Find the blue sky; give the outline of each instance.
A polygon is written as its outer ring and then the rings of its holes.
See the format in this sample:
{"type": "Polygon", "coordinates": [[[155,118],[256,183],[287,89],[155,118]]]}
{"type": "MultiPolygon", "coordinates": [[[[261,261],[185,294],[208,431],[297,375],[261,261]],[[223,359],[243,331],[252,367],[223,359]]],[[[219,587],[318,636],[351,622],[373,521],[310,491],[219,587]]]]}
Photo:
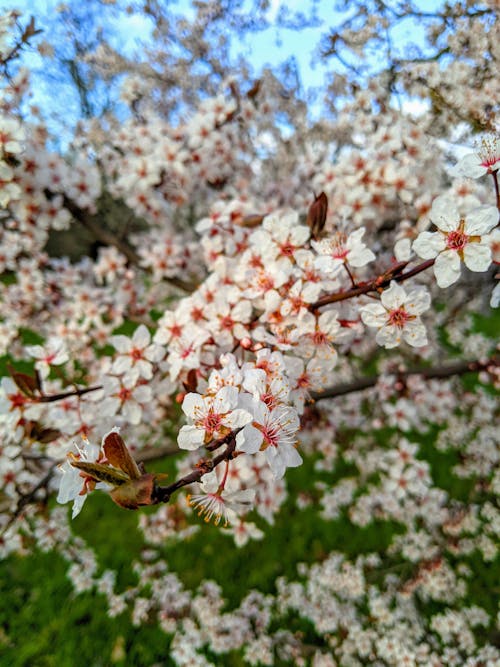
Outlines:
{"type": "MultiPolygon", "coordinates": [[[[332,9],[333,1],[320,0],[317,4],[317,12],[322,24],[316,27],[303,29],[300,33],[289,30],[272,28],[261,33],[250,35],[236,42],[237,49],[253,64],[257,72],[264,65],[283,61],[287,57],[294,56],[298,64],[302,81],[305,88],[321,88],[325,75],[335,64],[332,60],[320,62],[314,56],[320,39],[329,27],[339,24],[345,17],[332,9]]],[[[135,14],[129,16],[122,14],[120,20],[113,24],[119,36],[120,47],[130,53],[140,49],[141,42],[147,41],[151,33],[152,23],[146,16],[135,14]]],[[[43,28],[43,19],[54,15],[61,0],[3,0],[2,9],[16,8],[23,12],[25,20],[33,14],[43,28]]],[[[410,41],[421,41],[418,30],[415,25],[408,23],[397,30],[395,37],[396,48],[410,41]]],[[[288,0],[285,5],[292,10],[306,10],[311,2],[302,0],[288,0]]],[[[47,92],[41,88],[34,91],[33,102],[43,107],[47,104],[47,92]]],[[[423,9],[432,10],[443,4],[438,0],[419,0],[418,4],[423,9]]],[[[174,6],[174,11],[189,13],[190,0],[179,0],[174,6]]],[[[283,0],[271,0],[268,18],[273,19],[283,0]]],[[[41,60],[34,52],[29,58],[29,65],[34,69],[43,65],[41,60]]],[[[50,41],[50,34],[42,35],[38,39],[50,41]]],[[[67,0],[67,5],[77,0],[67,0]]]]}

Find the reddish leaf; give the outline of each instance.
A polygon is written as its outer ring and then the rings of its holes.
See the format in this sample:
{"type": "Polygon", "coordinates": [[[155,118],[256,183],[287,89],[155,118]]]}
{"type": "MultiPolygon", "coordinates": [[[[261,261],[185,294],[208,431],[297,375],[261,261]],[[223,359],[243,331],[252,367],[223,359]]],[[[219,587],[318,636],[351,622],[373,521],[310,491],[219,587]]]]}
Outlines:
{"type": "Polygon", "coordinates": [[[17,371],[11,366],[9,364],[8,370],[14,382],[23,394],[30,398],[36,398],[36,394],[41,394],[41,383],[39,374],[36,372],[34,377],[17,371]]]}
{"type": "Polygon", "coordinates": [[[187,393],[196,392],[197,384],[197,373],[196,369],[192,369],[188,372],[186,382],[183,382],[183,385],[187,393]]]}
{"type": "Polygon", "coordinates": [[[115,503],[122,507],[129,509],[136,509],[141,506],[152,505],[153,501],[152,497],[154,489],[154,474],[147,474],[138,479],[132,480],[114,489],[110,493],[111,497],[115,503]]]}
{"type": "Polygon", "coordinates": [[[264,216],[259,214],[252,214],[254,215],[249,215],[242,218],[240,220],[237,224],[240,226],[247,228],[254,228],[258,226],[263,222],[264,216]]]}
{"type": "Polygon", "coordinates": [[[118,468],[127,474],[129,478],[133,480],[141,477],[140,471],[136,463],[130,454],[122,438],[117,432],[113,431],[105,437],[103,447],[106,458],[109,463],[116,468],[118,468]]]}
{"type": "Polygon", "coordinates": [[[114,487],[118,487],[128,483],[130,481],[128,475],[123,471],[105,464],[81,461],[74,456],[68,455],[72,466],[77,468],[96,481],[104,482],[114,487]]]}

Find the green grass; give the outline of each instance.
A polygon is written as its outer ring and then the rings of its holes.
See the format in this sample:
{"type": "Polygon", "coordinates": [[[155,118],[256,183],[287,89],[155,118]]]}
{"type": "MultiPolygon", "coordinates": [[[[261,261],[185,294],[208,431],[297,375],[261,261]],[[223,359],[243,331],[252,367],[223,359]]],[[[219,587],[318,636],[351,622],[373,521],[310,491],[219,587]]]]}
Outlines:
{"type": "MultiPolygon", "coordinates": [[[[94,592],[76,596],[66,575],[68,564],[57,554],[36,553],[26,558],[11,557],[0,564],[1,626],[4,630],[0,635],[0,664],[12,667],[100,667],[110,665],[171,665],[168,655],[169,638],[156,625],[133,628],[128,612],[113,620],[107,617],[104,597],[94,592]]],[[[170,571],[176,572],[187,588],[194,590],[204,579],[213,579],[221,585],[228,609],[236,607],[249,590],[254,588],[264,593],[275,593],[275,578],[282,576],[294,580],[298,579],[297,564],[301,562],[311,564],[322,560],[332,551],[340,551],[350,558],[375,551],[382,554],[401,527],[391,522],[375,522],[364,528],[353,526],[345,516],[333,521],[321,520],[314,502],[302,511],[297,508],[294,500],[298,491],[312,487],[311,482],[318,479],[312,460],[308,459],[302,467],[288,472],[290,498],[283,507],[274,526],[267,529],[264,541],[251,542],[242,549],[237,549],[231,539],[214,527],[201,522],[201,528],[189,541],[163,546],[162,552],[170,571]]],[[[101,567],[117,571],[117,589],[121,591],[137,583],[136,575],[131,571],[130,563],[139,556],[143,543],[136,526],[137,513],[120,509],[104,494],[96,493],[90,496],[81,515],[73,522],[74,528],[96,552],[101,567]]],[[[486,567],[477,554],[469,558],[474,574],[466,604],[478,604],[493,613],[499,562],[486,567]]],[[[424,456],[430,458],[435,481],[453,487],[458,479],[449,477],[450,456],[435,451],[430,442],[424,456]]],[[[233,667],[243,665],[241,655],[232,653],[216,659],[215,664],[233,667]]],[[[307,636],[311,632],[306,621],[291,616],[287,621],[289,629],[299,629],[307,636]]],[[[339,467],[334,477],[353,474],[350,466],[339,467]]],[[[458,489],[456,496],[467,495],[466,490],[458,489]]],[[[326,481],[329,475],[322,472],[320,476],[326,481]]],[[[311,641],[320,642],[320,638],[311,636],[311,641]]]]}

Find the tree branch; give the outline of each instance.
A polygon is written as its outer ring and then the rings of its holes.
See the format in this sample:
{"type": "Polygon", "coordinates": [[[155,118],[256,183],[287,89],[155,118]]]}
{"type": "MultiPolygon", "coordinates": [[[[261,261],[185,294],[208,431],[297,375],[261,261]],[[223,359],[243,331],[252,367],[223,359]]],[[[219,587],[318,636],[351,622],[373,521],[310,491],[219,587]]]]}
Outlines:
{"type": "Polygon", "coordinates": [[[155,487],[153,497],[155,504],[165,503],[169,501],[172,494],[184,486],[191,484],[200,480],[203,475],[214,470],[221,462],[232,460],[236,446],[236,432],[232,432],[231,434],[222,440],[214,442],[211,450],[223,444],[227,444],[226,450],[212,459],[202,459],[197,465],[195,470],[168,486],[164,487],[155,487]]]}
{"type": "MultiPolygon", "coordinates": [[[[147,272],[146,268],[141,266],[140,257],[133,247],[125,240],[119,238],[114,234],[99,224],[95,216],[90,214],[76,205],[66,194],[62,194],[64,206],[70,212],[74,219],[87,229],[93,236],[97,240],[108,246],[113,246],[126,257],[130,264],[138,267],[147,272]]],[[[193,285],[176,277],[166,277],[163,279],[176,287],[186,292],[191,292],[195,289],[193,285]]],[[[45,192],[49,199],[59,194],[49,190],[45,192]]]]}
{"type": "MultiPolygon", "coordinates": [[[[486,361],[474,360],[456,362],[437,367],[422,367],[394,373],[397,378],[405,378],[415,375],[419,375],[427,379],[440,379],[472,372],[478,372],[492,366],[499,366],[499,357],[492,357],[486,361]]],[[[376,386],[381,375],[377,375],[358,379],[349,383],[343,383],[326,389],[322,392],[315,392],[311,395],[314,401],[335,397],[357,392],[376,386]]]]}
{"type": "MultiPolygon", "coordinates": [[[[313,311],[332,303],[338,302],[359,296],[373,291],[377,291],[381,288],[388,286],[392,280],[402,282],[431,267],[434,263],[436,259],[429,259],[405,273],[398,273],[398,269],[400,269],[402,265],[397,265],[380,276],[356,287],[344,292],[338,292],[330,295],[326,295],[310,305],[309,309],[313,311]]],[[[404,263],[402,268],[408,264],[404,263]]]]}

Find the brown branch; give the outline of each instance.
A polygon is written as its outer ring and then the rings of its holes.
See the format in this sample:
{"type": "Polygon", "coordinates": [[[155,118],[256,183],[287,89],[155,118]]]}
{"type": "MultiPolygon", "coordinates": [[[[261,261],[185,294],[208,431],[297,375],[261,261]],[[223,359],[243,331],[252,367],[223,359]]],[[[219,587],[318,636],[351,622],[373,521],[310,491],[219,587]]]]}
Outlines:
{"type": "Polygon", "coordinates": [[[169,444],[161,447],[149,447],[135,453],[134,454],[134,458],[137,463],[145,463],[158,460],[181,453],[182,450],[174,443],[169,444]]]}
{"type": "MultiPolygon", "coordinates": [[[[440,379],[472,372],[477,372],[499,364],[499,358],[494,357],[486,361],[474,360],[457,362],[437,367],[428,367],[408,369],[409,370],[393,373],[398,378],[404,378],[415,375],[419,375],[427,379],[440,379]]],[[[328,398],[333,398],[351,393],[353,393],[376,386],[380,376],[377,375],[358,379],[349,383],[343,383],[326,389],[322,392],[314,392],[311,397],[316,401],[328,398]]]]}
{"type": "Polygon", "coordinates": [[[62,393],[50,395],[45,395],[38,397],[32,400],[38,403],[48,403],[53,402],[67,398],[75,396],[81,396],[90,392],[102,389],[102,385],[96,385],[96,386],[84,388],[62,393]]]}
{"type": "MultiPolygon", "coordinates": [[[[405,273],[397,273],[401,265],[397,265],[380,276],[365,283],[344,292],[339,292],[325,296],[310,305],[309,309],[313,311],[332,303],[338,302],[359,296],[373,291],[377,291],[381,288],[388,286],[392,280],[402,282],[431,267],[434,263],[436,259],[429,259],[410,270],[405,273]]],[[[404,266],[408,263],[404,263],[404,266]]]]}
{"type": "Polygon", "coordinates": [[[215,441],[214,445],[220,446],[223,444],[227,444],[226,450],[212,459],[202,459],[197,465],[196,469],[187,475],[181,478],[169,486],[163,487],[156,486],[153,493],[153,499],[155,504],[165,503],[169,501],[172,494],[181,488],[200,480],[202,476],[212,471],[222,462],[231,460],[233,458],[236,446],[236,432],[232,432],[229,436],[220,441],[215,441]]]}
{"type": "MultiPolygon", "coordinates": [[[[64,206],[71,214],[73,218],[88,230],[92,234],[95,239],[108,246],[113,246],[126,257],[130,264],[139,267],[148,273],[148,268],[141,266],[141,258],[134,248],[125,240],[119,238],[114,234],[99,224],[97,218],[75,204],[66,194],[62,194],[64,206]]],[[[182,290],[189,293],[194,291],[195,286],[177,277],[164,277],[165,281],[182,290]]],[[[50,199],[59,194],[46,189],[45,194],[50,199]]]]}

